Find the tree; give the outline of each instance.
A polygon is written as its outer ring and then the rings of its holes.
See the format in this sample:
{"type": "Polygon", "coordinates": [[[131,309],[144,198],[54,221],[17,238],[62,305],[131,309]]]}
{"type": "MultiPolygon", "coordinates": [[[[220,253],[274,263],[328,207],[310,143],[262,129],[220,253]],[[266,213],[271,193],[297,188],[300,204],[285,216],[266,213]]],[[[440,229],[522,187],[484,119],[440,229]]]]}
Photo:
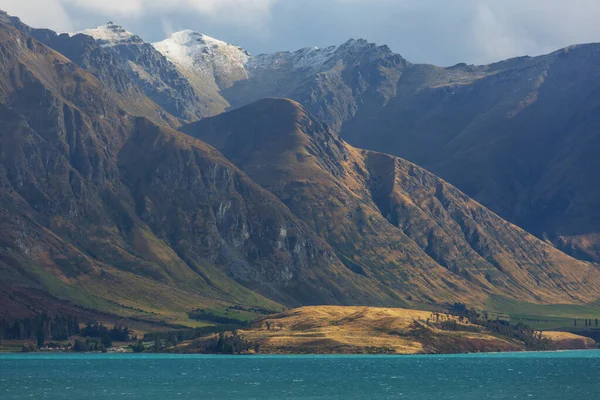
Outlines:
{"type": "Polygon", "coordinates": [[[144,350],[144,346],[142,340],[139,340],[137,344],[135,345],[131,345],[131,347],[134,353],[142,353],[144,350]]]}
{"type": "Polygon", "coordinates": [[[86,352],[90,350],[89,346],[87,343],[80,340],[75,340],[73,347],[73,350],[76,352],[86,352]]]}
{"type": "Polygon", "coordinates": [[[107,348],[111,347],[112,345],[112,343],[110,335],[109,336],[108,332],[104,332],[101,337],[102,345],[107,348]]]}
{"type": "Polygon", "coordinates": [[[43,326],[39,326],[37,330],[37,346],[38,348],[42,348],[44,346],[46,335],[45,337],[45,332],[43,326]]]}

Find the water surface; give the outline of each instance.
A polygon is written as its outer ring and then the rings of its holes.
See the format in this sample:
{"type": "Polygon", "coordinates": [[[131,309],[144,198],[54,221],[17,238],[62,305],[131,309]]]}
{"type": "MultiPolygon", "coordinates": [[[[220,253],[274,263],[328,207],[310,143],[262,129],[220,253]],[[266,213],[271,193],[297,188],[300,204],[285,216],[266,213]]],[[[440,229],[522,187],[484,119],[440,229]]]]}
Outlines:
{"type": "Polygon", "coordinates": [[[0,399],[140,399],[413,399],[417,400],[450,399],[472,400],[489,399],[600,399],[600,351],[578,351],[572,352],[430,356],[237,356],[141,355],[106,355],[48,354],[0,355],[0,399]]]}

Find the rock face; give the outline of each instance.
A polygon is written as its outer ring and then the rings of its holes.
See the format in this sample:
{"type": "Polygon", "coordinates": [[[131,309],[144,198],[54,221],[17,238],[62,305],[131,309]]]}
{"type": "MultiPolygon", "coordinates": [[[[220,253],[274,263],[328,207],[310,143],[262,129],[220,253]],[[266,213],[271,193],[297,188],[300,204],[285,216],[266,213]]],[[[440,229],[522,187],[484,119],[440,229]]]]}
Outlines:
{"type": "Polygon", "coordinates": [[[246,67],[250,54],[244,49],[221,41],[197,32],[188,30],[174,33],[166,40],[153,44],[154,47],[180,68],[193,80],[197,78],[208,82],[212,81],[221,90],[232,86],[235,82],[248,78],[246,67]]]}
{"type": "Polygon", "coordinates": [[[340,129],[343,123],[354,116],[363,104],[371,102],[383,105],[395,92],[394,84],[402,73],[410,64],[398,55],[392,53],[387,46],[377,46],[364,40],[350,40],[342,45],[325,48],[307,48],[294,52],[284,52],[254,56],[241,48],[193,31],[183,31],[172,34],[168,39],[154,44],[155,48],[176,65],[194,85],[198,92],[222,105],[221,112],[228,108],[237,108],[267,97],[292,98],[303,104],[311,113],[327,122],[335,129],[340,129]]]}
{"type": "MultiPolygon", "coordinates": [[[[573,256],[586,260],[600,261],[600,217],[595,206],[600,200],[594,179],[600,167],[595,159],[598,99],[596,95],[597,65],[600,46],[595,44],[570,47],[548,55],[534,58],[524,57],[484,66],[460,64],[447,68],[409,63],[385,46],[377,46],[362,40],[352,40],[340,46],[322,49],[310,48],[289,52],[252,56],[244,62],[247,78],[242,70],[243,59],[232,63],[239,72],[225,87],[219,87],[218,98],[237,108],[267,97],[287,97],[295,100],[354,145],[403,157],[434,172],[505,218],[573,256]]],[[[214,55],[205,52],[202,65],[210,66],[214,55]]]]}
{"type": "Polygon", "coordinates": [[[240,47],[229,44],[197,32],[187,30],[174,33],[168,38],[152,45],[175,65],[189,80],[199,96],[211,105],[211,116],[221,113],[230,107],[230,103],[222,96],[222,91],[232,86],[238,81],[248,79],[246,65],[250,57],[249,53],[240,47]]]}
{"type": "Polygon", "coordinates": [[[573,259],[505,221],[439,178],[411,163],[388,155],[354,148],[343,141],[297,103],[289,100],[263,100],[252,105],[186,126],[182,130],[214,146],[259,184],[273,193],[297,216],[328,242],[348,269],[357,274],[378,281],[407,301],[442,302],[450,299],[483,305],[491,294],[531,302],[571,302],[596,300],[600,285],[600,272],[595,266],[573,259]]]}

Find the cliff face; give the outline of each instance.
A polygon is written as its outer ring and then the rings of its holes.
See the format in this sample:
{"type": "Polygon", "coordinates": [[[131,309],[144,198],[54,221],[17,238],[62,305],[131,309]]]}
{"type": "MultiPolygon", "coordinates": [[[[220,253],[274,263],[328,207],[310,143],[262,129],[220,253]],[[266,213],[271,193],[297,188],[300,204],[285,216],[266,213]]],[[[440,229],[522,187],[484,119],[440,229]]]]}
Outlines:
{"type": "Polygon", "coordinates": [[[387,102],[396,92],[395,84],[410,64],[400,56],[391,52],[387,46],[378,46],[363,40],[350,40],[344,44],[323,49],[308,48],[297,51],[260,55],[250,58],[247,64],[248,78],[238,80],[236,84],[222,91],[222,96],[226,98],[234,108],[240,107],[264,98],[290,98],[302,104],[313,115],[329,124],[334,130],[339,131],[344,123],[352,118],[363,108],[379,107],[387,102]]]}

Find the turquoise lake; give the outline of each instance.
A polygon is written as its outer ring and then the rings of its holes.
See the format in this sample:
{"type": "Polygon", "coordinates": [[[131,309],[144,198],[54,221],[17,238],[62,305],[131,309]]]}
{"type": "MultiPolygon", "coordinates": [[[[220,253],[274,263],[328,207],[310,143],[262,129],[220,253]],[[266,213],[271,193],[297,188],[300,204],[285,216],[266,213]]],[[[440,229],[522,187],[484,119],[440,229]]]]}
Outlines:
{"type": "Polygon", "coordinates": [[[428,356],[236,356],[138,355],[14,354],[0,355],[0,399],[200,399],[416,399],[420,400],[439,399],[562,399],[600,399],[600,351],[577,351],[572,352],[428,356]]]}

